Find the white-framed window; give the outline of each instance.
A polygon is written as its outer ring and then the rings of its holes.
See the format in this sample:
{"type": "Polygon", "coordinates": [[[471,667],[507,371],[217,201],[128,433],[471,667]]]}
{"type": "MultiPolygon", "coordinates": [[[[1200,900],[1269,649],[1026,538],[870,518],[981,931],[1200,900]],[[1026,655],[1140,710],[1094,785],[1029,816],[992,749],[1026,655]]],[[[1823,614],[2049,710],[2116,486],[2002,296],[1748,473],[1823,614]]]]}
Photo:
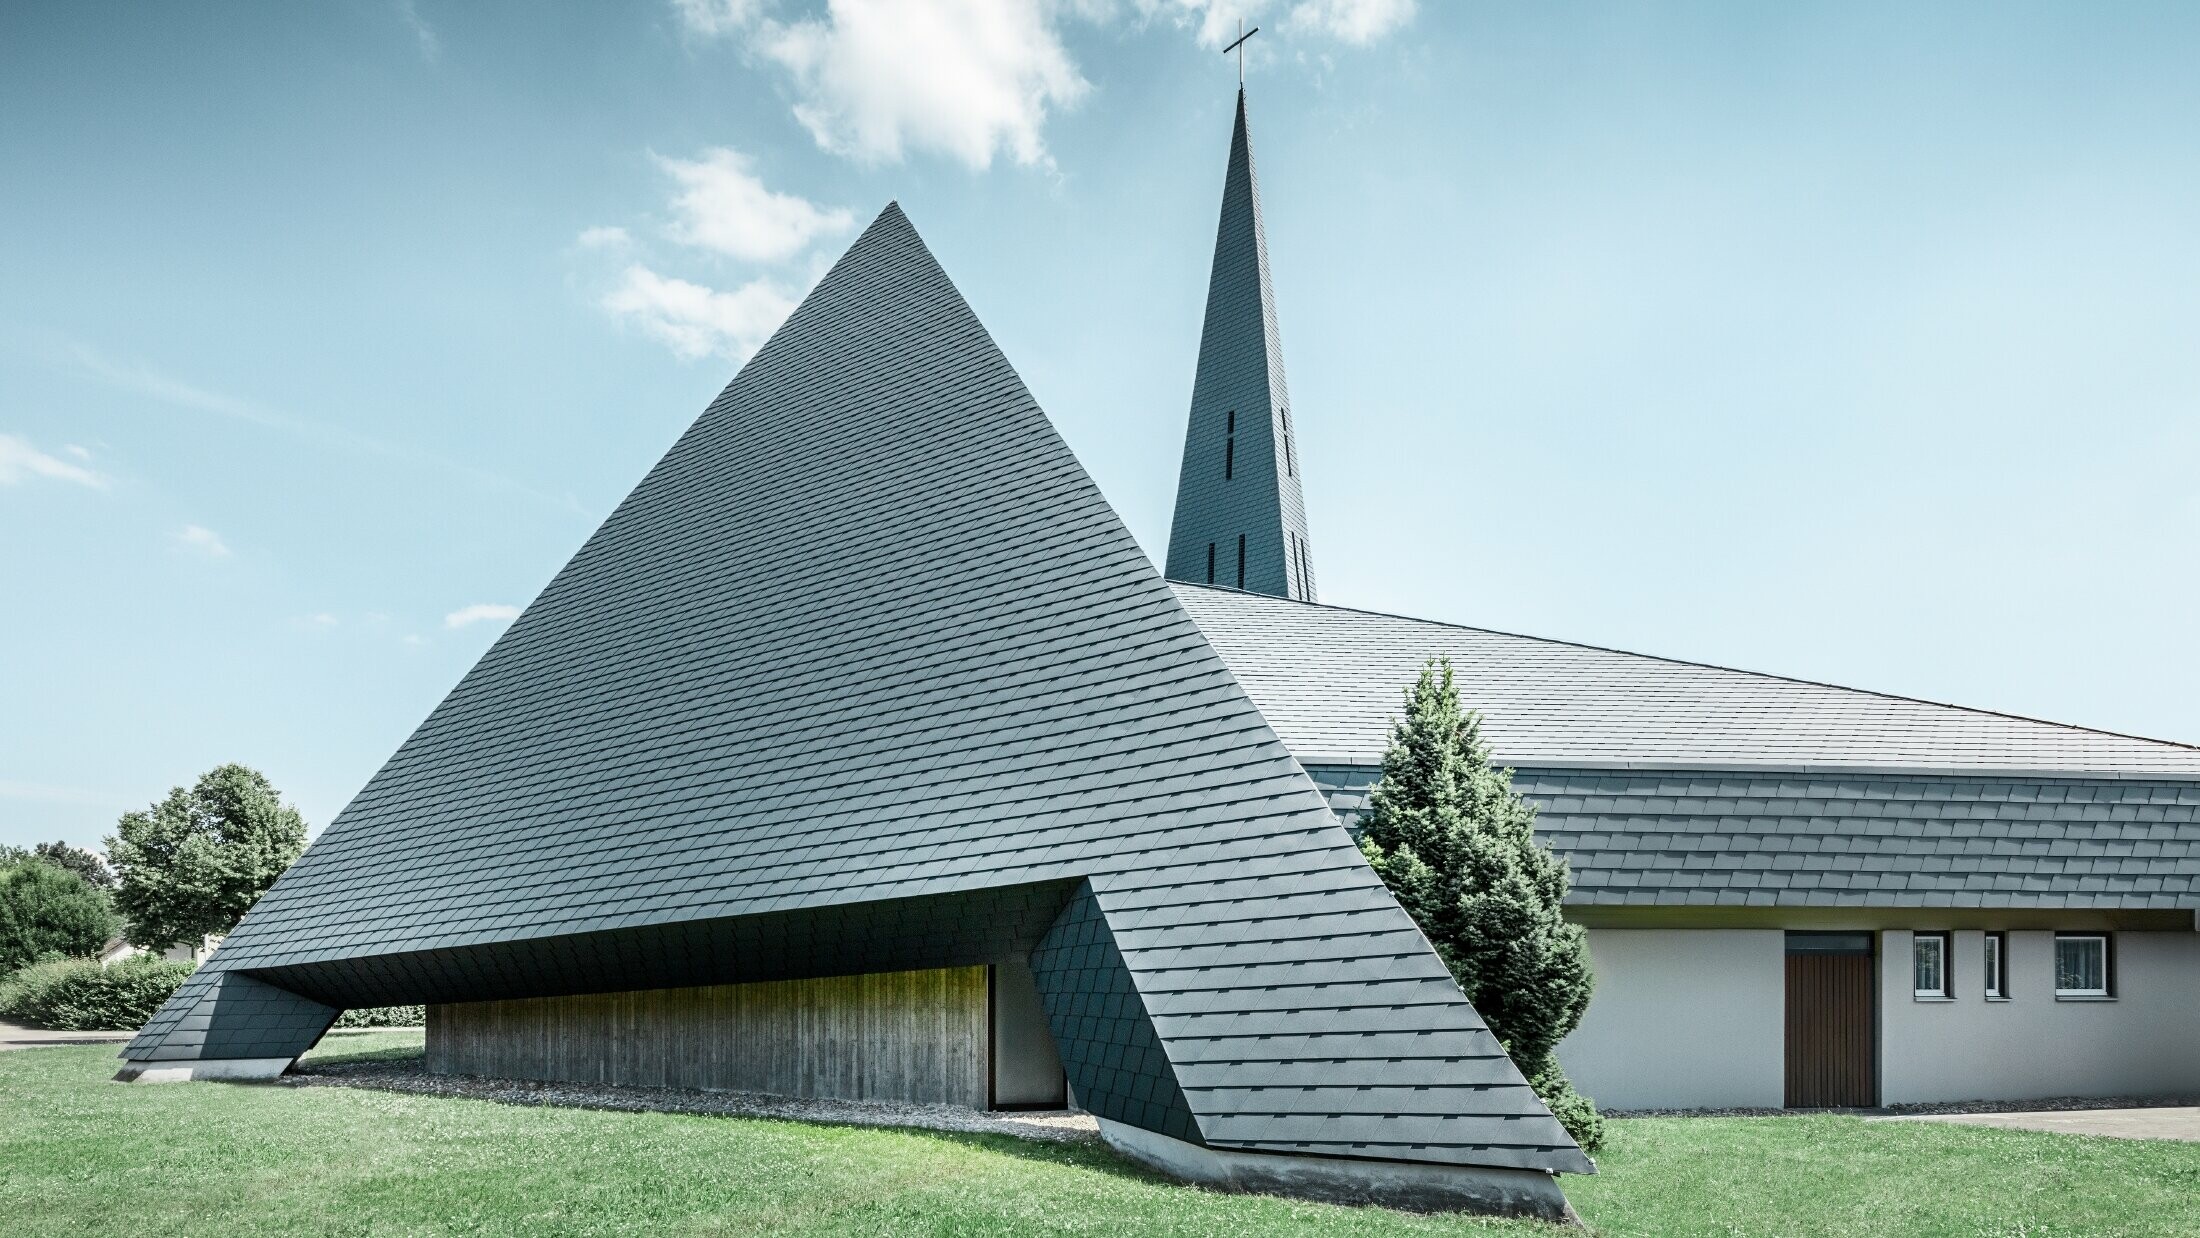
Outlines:
{"type": "Polygon", "coordinates": [[[2105,998],[2113,995],[2111,938],[2106,934],[2087,934],[2071,933],[2055,935],[2055,991],[2057,997],[2084,997],[2105,998]]]}
{"type": "Polygon", "coordinates": [[[1913,964],[1914,994],[1916,998],[1931,1000],[1946,999],[1950,996],[1949,973],[1949,941],[1947,933],[1921,932],[1913,935],[1913,964]]]}
{"type": "Polygon", "coordinates": [[[1983,961],[1984,994],[1987,999],[2004,1000],[2008,997],[2005,978],[2006,934],[2002,932],[1988,932],[1984,934],[1983,961]]]}

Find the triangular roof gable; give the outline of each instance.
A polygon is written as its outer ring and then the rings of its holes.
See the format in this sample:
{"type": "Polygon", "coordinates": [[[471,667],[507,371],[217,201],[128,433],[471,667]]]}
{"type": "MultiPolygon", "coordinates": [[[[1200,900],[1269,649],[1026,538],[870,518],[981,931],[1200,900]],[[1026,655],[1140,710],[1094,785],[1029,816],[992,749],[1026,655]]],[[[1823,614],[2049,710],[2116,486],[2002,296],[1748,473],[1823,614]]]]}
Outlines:
{"type": "Polygon", "coordinates": [[[1141,834],[1318,808],[1313,791],[1269,802],[1293,767],[896,206],[891,206],[341,815],[221,952],[230,966],[302,962],[323,953],[394,952],[665,920],[707,918],[1075,875],[1068,857],[1141,834]]]}
{"type": "MultiPolygon", "coordinates": [[[[891,206],[124,1055],[133,1060],[298,1052],[348,998],[336,974],[493,966],[502,951],[793,912],[1068,881],[1106,934],[1052,937],[1041,979],[1072,1069],[1096,1095],[1141,1045],[1150,1071],[1118,1099],[1166,1100],[1174,1126],[1215,1144],[1560,1170],[1588,1169],[1135,543],[897,208],[891,206]],[[1300,1062],[1287,1096],[1255,1085],[1232,1060],[1265,1077],[1300,1062]],[[1410,1079],[1390,1078],[1395,1042],[1415,1044],[1410,1079]],[[287,978],[328,1001],[269,991],[287,978]]],[[[617,967],[591,982],[622,988],[617,967]]]]}

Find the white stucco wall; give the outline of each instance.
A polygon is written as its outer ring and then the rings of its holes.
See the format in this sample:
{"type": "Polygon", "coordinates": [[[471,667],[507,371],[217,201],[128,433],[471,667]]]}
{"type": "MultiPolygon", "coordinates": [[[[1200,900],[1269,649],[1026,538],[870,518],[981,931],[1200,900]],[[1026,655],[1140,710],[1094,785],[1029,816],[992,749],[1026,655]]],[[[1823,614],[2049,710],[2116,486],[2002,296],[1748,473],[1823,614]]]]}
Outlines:
{"type": "Polygon", "coordinates": [[[2092,1096],[2200,1095],[2200,932],[2120,932],[2115,935],[2115,1001],[2057,1001],[2053,991],[2053,933],[2011,930],[2008,935],[2008,1002],[1988,1002],[1983,997],[1983,933],[1957,930],[1953,939],[1953,1002],[1918,1002],[1911,988],[1911,931],[1882,933],[1881,1103],[2092,1096]]]}
{"type": "Polygon", "coordinates": [[[1588,932],[1597,989],[1580,1027],[1559,1046],[1559,1059],[1578,1089],[1606,1108],[1778,1107],[1784,1100],[1785,935],[1779,930],[1674,929],[1599,929],[1588,932]]]}

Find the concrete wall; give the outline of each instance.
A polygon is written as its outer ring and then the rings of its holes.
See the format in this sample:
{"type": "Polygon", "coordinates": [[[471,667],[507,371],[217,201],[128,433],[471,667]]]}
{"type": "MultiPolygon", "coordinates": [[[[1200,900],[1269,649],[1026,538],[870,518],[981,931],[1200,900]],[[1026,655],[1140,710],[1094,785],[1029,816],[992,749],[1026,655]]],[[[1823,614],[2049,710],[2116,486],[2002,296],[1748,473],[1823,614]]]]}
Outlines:
{"type": "Polygon", "coordinates": [[[1666,929],[1591,929],[1588,935],[1597,988],[1581,1026],[1560,1045],[1558,1057],[1578,1088],[1606,1108],[1778,1107],[1784,1102],[1785,943],[1780,930],[1666,929]]]}
{"type": "Polygon", "coordinates": [[[947,1103],[982,1108],[988,1104],[988,984],[985,966],[804,980],[429,1006],[426,1063],[432,1072],[499,1077],[755,1091],[784,1095],[947,1103]]]}
{"type": "Polygon", "coordinates": [[[1953,937],[1953,1001],[1919,1002],[1912,991],[1910,930],[1881,933],[1881,1100],[1886,1103],[2091,1096],[2200,1095],[2200,933],[2127,931],[2114,934],[2115,1000],[2056,1000],[2053,990],[2053,934],[2045,931],[2008,932],[2008,1002],[1989,1002],[1983,998],[1983,932],[1958,930],[1953,937]]]}
{"type": "Polygon", "coordinates": [[[996,1107],[1061,1107],[1067,1104],[1066,1077],[1031,970],[1022,959],[1010,959],[995,965],[992,977],[992,1037],[993,1100],[996,1107]]]}

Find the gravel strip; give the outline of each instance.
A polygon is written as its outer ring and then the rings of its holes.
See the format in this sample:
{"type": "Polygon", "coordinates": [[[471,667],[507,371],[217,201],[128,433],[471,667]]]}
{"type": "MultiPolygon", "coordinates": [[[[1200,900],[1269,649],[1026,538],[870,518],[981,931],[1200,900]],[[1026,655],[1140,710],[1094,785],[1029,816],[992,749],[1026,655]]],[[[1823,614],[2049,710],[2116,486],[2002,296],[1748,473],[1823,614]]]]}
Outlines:
{"type": "Polygon", "coordinates": [[[517,1105],[551,1106],[629,1112],[662,1112],[731,1117],[756,1117],[845,1125],[916,1128],[967,1133],[999,1134],[1047,1142],[1084,1142],[1098,1139],[1096,1122],[1089,1114],[1067,1111],[991,1112],[950,1105],[798,1098],[743,1092],[430,1075],[413,1063],[362,1062],[316,1066],[309,1063],[295,1068],[279,1082],[294,1087],[346,1087],[419,1095],[463,1097],[517,1105]]]}
{"type": "Polygon", "coordinates": [[[1603,1116],[1611,1118],[1670,1117],[1776,1117],[1818,1112],[1880,1116],[1903,1116],[2086,1111],[2191,1106],[2197,1101],[2182,1097],[2063,1097],[2021,1100],[1987,1100],[1935,1103],[1906,1103],[1874,1108],[1815,1110],[1759,1108],[1603,1110],[1603,1116]]]}

